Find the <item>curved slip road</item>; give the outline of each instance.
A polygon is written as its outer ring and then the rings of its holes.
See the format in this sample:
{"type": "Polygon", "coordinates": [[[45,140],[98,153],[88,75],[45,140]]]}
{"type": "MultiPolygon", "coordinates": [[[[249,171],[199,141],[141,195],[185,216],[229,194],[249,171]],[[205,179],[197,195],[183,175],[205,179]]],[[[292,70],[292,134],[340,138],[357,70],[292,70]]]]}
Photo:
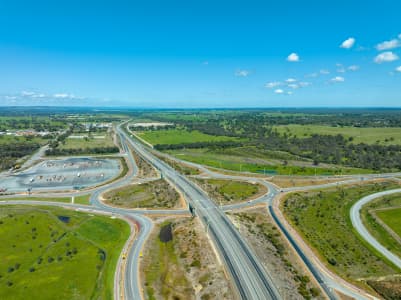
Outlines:
{"type": "Polygon", "coordinates": [[[125,136],[127,140],[139,155],[159,170],[163,175],[167,179],[183,193],[186,199],[195,209],[197,214],[208,229],[215,244],[235,284],[241,299],[280,299],[280,296],[270,276],[263,267],[254,254],[222,211],[199,187],[165,163],[156,157],[147,149],[138,142],[130,139],[126,133],[118,126],[118,131],[121,135],[125,136]]]}
{"type": "MultiPolygon", "coordinates": [[[[238,180],[242,180],[250,182],[257,182],[267,187],[268,192],[260,197],[249,202],[242,202],[230,205],[226,205],[222,207],[223,211],[227,211],[245,208],[257,204],[264,203],[267,205],[268,211],[271,215],[273,220],[282,232],[311,273],[329,299],[339,299],[338,295],[333,291],[336,290],[354,299],[362,300],[375,298],[357,288],[349,284],[327,270],[325,266],[315,257],[310,257],[308,253],[296,238],[290,229],[289,224],[282,219],[282,215],[276,213],[273,201],[283,192],[300,191],[304,191],[323,188],[327,188],[340,185],[356,183],[361,181],[361,176],[347,176],[347,179],[342,181],[310,186],[287,188],[281,189],[275,185],[266,181],[259,177],[244,176],[236,175],[221,174],[194,163],[189,163],[194,167],[201,168],[206,175],[198,177],[227,179],[238,180]]],[[[178,162],[188,163],[177,158],[174,159],[178,162]]],[[[385,177],[393,177],[386,174],[385,177]]],[[[371,178],[368,175],[364,178],[371,178]]],[[[376,174],[372,178],[378,177],[376,174]]]]}
{"type": "Polygon", "coordinates": [[[363,206],[373,200],[377,198],[396,193],[401,193],[401,188],[387,191],[380,192],[366,196],[355,203],[352,207],[350,211],[350,216],[352,224],[359,234],[372,246],[395,265],[401,270],[401,258],[397,256],[388,250],[377,241],[369,232],[363,224],[361,219],[360,212],[363,206]]]}

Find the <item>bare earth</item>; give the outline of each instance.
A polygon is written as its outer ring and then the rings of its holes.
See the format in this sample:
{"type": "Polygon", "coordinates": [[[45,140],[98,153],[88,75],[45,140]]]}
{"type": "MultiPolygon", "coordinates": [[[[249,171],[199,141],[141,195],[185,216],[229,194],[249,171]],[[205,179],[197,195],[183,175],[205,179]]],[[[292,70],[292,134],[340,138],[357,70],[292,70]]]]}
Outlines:
{"type": "Polygon", "coordinates": [[[271,275],[283,299],[303,299],[305,298],[324,299],[320,290],[315,283],[311,281],[298,257],[273,223],[268,213],[266,208],[257,208],[259,209],[250,210],[240,213],[230,214],[229,216],[239,228],[241,234],[253,249],[266,269],[271,275]]]}
{"type": "Polygon", "coordinates": [[[140,265],[140,274],[143,279],[145,299],[169,299],[176,300],[180,299],[184,300],[197,299],[205,300],[210,299],[236,299],[229,281],[224,274],[223,267],[219,262],[215,253],[205,233],[205,230],[197,218],[190,218],[174,219],[160,218],[155,220],[156,224],[143,250],[143,259],[140,265]],[[171,249],[168,256],[157,253],[158,249],[169,246],[162,243],[159,235],[162,225],[167,222],[171,222],[172,230],[172,241],[168,242],[171,249]],[[149,287],[151,287],[151,293],[149,293],[149,287]],[[167,269],[167,274],[163,271],[167,269]]]}

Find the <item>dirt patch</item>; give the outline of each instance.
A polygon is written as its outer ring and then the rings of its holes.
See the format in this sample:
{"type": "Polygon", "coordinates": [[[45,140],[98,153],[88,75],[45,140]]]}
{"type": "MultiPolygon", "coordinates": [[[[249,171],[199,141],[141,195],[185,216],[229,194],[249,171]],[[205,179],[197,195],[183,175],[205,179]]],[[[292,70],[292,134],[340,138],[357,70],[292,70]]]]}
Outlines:
{"type": "Polygon", "coordinates": [[[179,195],[175,189],[167,182],[162,179],[157,180],[145,183],[126,186],[110,191],[104,194],[105,201],[113,205],[126,208],[176,208],[180,207],[179,195]]]}
{"type": "Polygon", "coordinates": [[[378,293],[383,296],[384,299],[393,300],[397,299],[401,299],[401,277],[395,277],[397,278],[386,279],[375,281],[368,281],[367,283],[378,293]]]}
{"type": "Polygon", "coordinates": [[[143,279],[145,299],[180,299],[184,300],[197,299],[205,300],[210,299],[236,299],[228,280],[224,275],[223,268],[218,262],[216,255],[212,249],[208,239],[205,235],[205,230],[199,222],[197,218],[192,219],[188,218],[177,220],[161,218],[154,221],[163,223],[156,225],[147,242],[143,251],[143,259],[140,265],[140,271],[143,279]]]}
{"type": "Polygon", "coordinates": [[[272,276],[272,278],[278,289],[283,299],[324,299],[319,288],[308,276],[302,263],[274,224],[269,215],[266,208],[260,208],[249,211],[231,214],[228,215],[240,229],[241,234],[253,249],[266,269],[272,276]]]}
{"type": "Polygon", "coordinates": [[[131,149],[136,164],[138,168],[138,177],[141,178],[148,178],[157,177],[158,175],[156,171],[153,166],[152,166],[148,163],[134,151],[132,150],[131,149]]]}

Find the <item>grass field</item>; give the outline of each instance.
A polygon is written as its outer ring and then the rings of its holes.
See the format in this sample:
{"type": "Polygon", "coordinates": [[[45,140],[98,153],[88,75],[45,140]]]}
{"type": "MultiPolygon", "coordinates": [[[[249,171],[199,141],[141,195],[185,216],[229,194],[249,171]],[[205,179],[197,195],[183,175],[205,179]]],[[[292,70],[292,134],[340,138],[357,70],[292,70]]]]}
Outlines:
{"type": "Polygon", "coordinates": [[[188,131],[184,129],[171,129],[169,130],[159,130],[151,131],[137,132],[138,136],[153,145],[162,144],[178,144],[185,143],[208,142],[235,141],[240,140],[237,138],[225,136],[215,136],[202,133],[196,130],[192,131],[188,131]]]}
{"type": "Polygon", "coordinates": [[[401,208],[393,208],[395,209],[387,210],[377,211],[377,216],[388,226],[400,237],[401,237],[401,208]]]}
{"type": "Polygon", "coordinates": [[[30,116],[0,116],[0,130],[7,130],[7,129],[11,130],[30,129],[39,127],[43,126],[45,129],[52,130],[56,130],[60,129],[67,128],[68,124],[67,122],[63,122],[58,120],[55,120],[49,117],[39,116],[32,117],[30,116]]]}
{"type": "Polygon", "coordinates": [[[293,136],[295,135],[300,138],[304,137],[308,137],[313,134],[326,135],[335,135],[340,134],[347,138],[352,137],[353,139],[352,143],[362,143],[373,144],[379,141],[380,144],[388,145],[393,144],[401,144],[401,129],[392,127],[386,128],[369,128],[347,127],[336,127],[317,125],[304,125],[293,124],[289,125],[285,125],[273,126],[277,131],[282,134],[286,133],[287,135],[291,133],[293,136]]]}
{"type": "Polygon", "coordinates": [[[399,209],[401,206],[401,194],[394,194],[392,195],[388,195],[384,197],[376,199],[368,204],[362,207],[361,214],[362,220],[365,226],[378,242],[397,255],[401,256],[401,238],[400,227],[396,228],[391,226],[396,221],[401,218],[401,214],[399,209]],[[390,223],[386,222],[389,217],[381,217],[382,212],[386,215],[387,211],[391,211],[397,207],[395,215],[390,216],[390,223]],[[384,227],[387,225],[395,232],[396,236],[394,236],[384,227]]]}
{"type": "MultiPolygon", "coordinates": [[[[62,142],[59,146],[60,149],[77,149],[94,148],[107,147],[111,147],[115,146],[111,136],[110,134],[105,132],[106,133],[99,134],[95,134],[90,138],[73,138],[69,137],[66,139],[64,145],[62,142]]],[[[76,135],[80,135],[82,134],[78,134],[76,135]]]]}
{"type": "Polygon", "coordinates": [[[223,204],[239,202],[249,199],[268,191],[262,185],[256,184],[252,184],[247,182],[239,181],[216,179],[196,179],[195,181],[205,190],[206,190],[213,200],[218,204],[221,202],[223,204]]]}
{"type": "Polygon", "coordinates": [[[356,201],[365,196],[376,192],[400,187],[396,184],[391,182],[381,182],[379,183],[368,183],[351,186],[334,188],[318,191],[289,194],[282,205],[282,209],[292,225],[296,228],[301,235],[313,248],[327,266],[342,277],[361,286],[367,288],[364,278],[372,280],[381,276],[394,275],[400,271],[386,261],[355,232],[350,221],[349,214],[350,208],[356,201]]]}
{"type": "Polygon", "coordinates": [[[58,208],[43,208],[7,206],[0,210],[0,254],[2,258],[0,262],[0,299],[113,299],[113,284],[115,267],[121,250],[129,234],[129,227],[124,221],[101,216],[96,216],[58,208]]]}
{"type": "Polygon", "coordinates": [[[228,154],[224,154],[206,149],[182,149],[178,150],[169,150],[168,153],[180,159],[208,166],[232,171],[249,172],[270,175],[304,175],[308,176],[321,175],[344,175],[355,174],[372,173],[372,170],[349,168],[337,166],[324,167],[320,166],[316,167],[312,167],[297,165],[292,165],[290,162],[286,165],[272,161],[271,162],[251,156],[251,157],[228,154]]]}
{"type": "Polygon", "coordinates": [[[21,142],[26,142],[37,143],[41,145],[44,145],[50,141],[41,137],[32,137],[16,136],[12,136],[0,135],[0,144],[16,143],[21,142]]]}
{"type": "Polygon", "coordinates": [[[126,186],[108,192],[104,194],[104,199],[108,202],[113,205],[129,208],[171,208],[179,206],[179,195],[174,188],[163,179],[157,180],[145,183],[126,186]]]}
{"type": "MultiPolygon", "coordinates": [[[[9,196],[11,197],[4,198],[0,198],[1,201],[23,200],[40,201],[58,202],[71,203],[71,197],[48,197],[30,196],[22,197],[24,198],[19,197],[15,197],[9,196]]],[[[76,196],[74,199],[74,203],[79,204],[89,204],[89,201],[90,195],[84,195],[80,196],[76,196]]]]}

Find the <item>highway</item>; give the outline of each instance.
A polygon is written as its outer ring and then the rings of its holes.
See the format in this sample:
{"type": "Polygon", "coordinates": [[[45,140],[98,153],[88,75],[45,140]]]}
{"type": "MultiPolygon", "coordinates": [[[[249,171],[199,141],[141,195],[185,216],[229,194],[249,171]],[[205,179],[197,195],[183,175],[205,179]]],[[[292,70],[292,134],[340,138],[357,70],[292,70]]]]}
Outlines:
{"type": "Polygon", "coordinates": [[[239,296],[243,299],[280,299],[280,296],[272,280],[271,275],[267,273],[258,259],[236,230],[223,211],[196,185],[191,181],[168,165],[156,157],[140,143],[132,139],[119,126],[117,129],[120,134],[125,137],[138,154],[160,171],[166,179],[173,183],[183,194],[191,206],[195,208],[196,214],[203,222],[216,246],[238,291],[239,296]]]}
{"type": "Polygon", "coordinates": [[[192,177],[205,178],[215,178],[231,180],[241,180],[261,184],[268,188],[268,192],[260,197],[247,202],[243,202],[222,206],[222,211],[228,211],[241,209],[259,204],[265,204],[274,221],[282,232],[311,273],[329,299],[339,299],[338,295],[333,290],[339,291],[343,294],[358,300],[369,299],[374,299],[376,298],[358,288],[350,284],[327,269],[324,265],[314,254],[285,220],[278,207],[279,200],[279,196],[286,192],[305,191],[317,189],[326,188],[349,184],[357,183],[363,180],[379,178],[391,178],[395,174],[379,174],[351,176],[347,176],[341,181],[309,186],[285,188],[280,188],[273,184],[264,180],[259,177],[251,177],[252,173],[245,176],[223,174],[209,170],[201,165],[185,161],[179,159],[165,154],[160,154],[177,162],[186,164],[201,170],[204,175],[196,175],[192,177]]]}
{"type": "Polygon", "coordinates": [[[377,250],[390,261],[400,269],[401,269],[401,258],[397,256],[391,252],[385,247],[380,244],[369,232],[363,224],[360,213],[362,207],[366,204],[378,198],[396,193],[401,193],[401,189],[394,189],[391,190],[380,192],[366,196],[361,199],[355,203],[352,207],[350,211],[350,216],[352,224],[359,234],[372,246],[377,250]]]}
{"type": "MultiPolygon", "coordinates": [[[[133,139],[122,129],[120,124],[117,128],[123,154],[127,159],[129,170],[126,176],[118,180],[102,186],[95,187],[89,191],[70,193],[64,193],[63,196],[92,193],[90,199],[91,206],[57,202],[32,201],[21,195],[19,200],[7,201],[0,201],[1,205],[12,204],[57,206],[89,212],[115,215],[129,221],[133,229],[133,222],[138,230],[134,238],[132,230],[130,239],[125,246],[123,252],[128,255],[125,261],[120,257],[116,271],[115,282],[115,298],[120,298],[122,294],[127,299],[143,299],[139,275],[140,252],[153,227],[153,223],[144,215],[188,215],[188,209],[165,210],[125,209],[114,207],[104,204],[101,200],[101,195],[106,191],[131,184],[139,171],[128,145],[153,166],[184,195],[186,200],[195,210],[196,215],[200,218],[216,247],[236,287],[241,299],[281,299],[271,275],[262,265],[254,253],[244,241],[234,226],[227,217],[224,212],[253,206],[257,204],[266,206],[273,219],[321,287],[329,299],[339,299],[332,289],[337,290],[356,299],[373,299],[369,295],[349,284],[331,273],[314,255],[307,251],[307,246],[295,236],[294,232],[285,220],[275,205],[282,192],[303,191],[359,182],[365,179],[393,177],[398,174],[380,174],[359,176],[348,176],[346,180],[321,185],[281,189],[259,177],[221,174],[210,170],[201,165],[185,162],[202,170],[206,177],[248,181],[260,183],[268,189],[267,193],[251,201],[218,207],[203,190],[186,177],[179,173],[152,154],[152,150],[133,139]],[[124,282],[123,291],[120,287],[120,282],[124,282]]],[[[388,194],[401,192],[401,188],[371,195],[363,198],[354,205],[351,210],[352,223],[360,234],[373,246],[400,267],[401,260],[378,243],[367,231],[362,224],[359,213],[361,207],[366,203],[378,197],[388,194]]],[[[60,194],[50,193],[43,197],[60,196],[60,194]]],[[[176,158],[172,158],[179,162],[183,162],[176,158]]]]}

